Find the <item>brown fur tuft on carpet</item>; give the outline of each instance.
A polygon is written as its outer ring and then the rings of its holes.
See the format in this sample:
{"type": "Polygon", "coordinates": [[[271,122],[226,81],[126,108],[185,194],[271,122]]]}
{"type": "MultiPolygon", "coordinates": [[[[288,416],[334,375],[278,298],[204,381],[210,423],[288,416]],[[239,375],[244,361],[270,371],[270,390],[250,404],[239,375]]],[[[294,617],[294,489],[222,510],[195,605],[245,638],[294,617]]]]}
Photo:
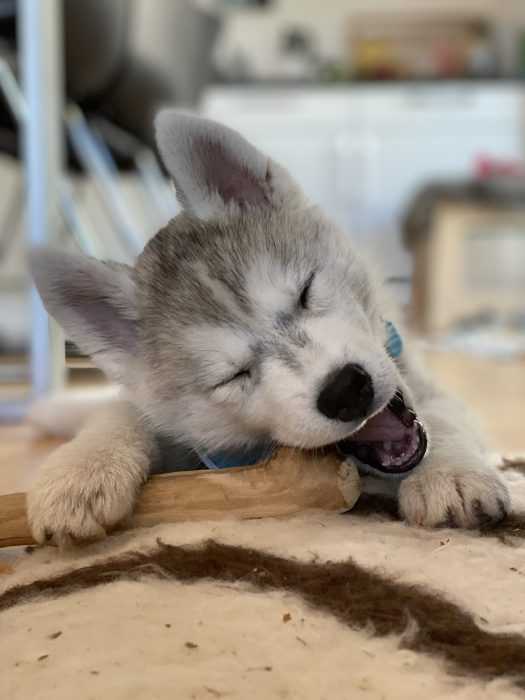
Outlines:
{"type": "Polygon", "coordinates": [[[472,615],[438,595],[419,586],[396,582],[363,568],[350,559],[344,562],[308,563],[284,558],[257,550],[209,541],[200,546],[174,546],[158,541],[158,549],[145,553],[133,553],[80,568],[52,578],[38,580],[9,589],[0,596],[0,611],[42,596],[56,596],[125,579],[135,580],[148,576],[175,579],[186,583],[205,579],[233,583],[243,582],[262,590],[285,590],[300,596],[310,605],[335,616],[339,621],[353,629],[371,628],[373,634],[379,636],[402,635],[409,629],[401,644],[407,649],[439,656],[452,664],[456,671],[486,679],[507,676],[520,687],[525,688],[525,638],[515,634],[501,634],[484,631],[474,621],[472,615]]]}

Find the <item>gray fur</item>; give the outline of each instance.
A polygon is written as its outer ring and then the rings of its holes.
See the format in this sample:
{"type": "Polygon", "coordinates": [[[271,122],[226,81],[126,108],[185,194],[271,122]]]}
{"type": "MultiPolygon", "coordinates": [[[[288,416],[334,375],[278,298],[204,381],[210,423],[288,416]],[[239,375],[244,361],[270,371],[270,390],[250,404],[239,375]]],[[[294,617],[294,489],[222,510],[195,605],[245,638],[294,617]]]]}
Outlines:
{"type": "Polygon", "coordinates": [[[31,263],[35,283],[47,309],[68,332],[70,338],[82,348],[110,376],[118,381],[126,382],[125,371],[129,364],[126,358],[134,353],[137,340],[137,309],[135,299],[135,289],[134,270],[124,265],[112,262],[104,263],[70,254],[42,250],[32,254],[31,263]]]}

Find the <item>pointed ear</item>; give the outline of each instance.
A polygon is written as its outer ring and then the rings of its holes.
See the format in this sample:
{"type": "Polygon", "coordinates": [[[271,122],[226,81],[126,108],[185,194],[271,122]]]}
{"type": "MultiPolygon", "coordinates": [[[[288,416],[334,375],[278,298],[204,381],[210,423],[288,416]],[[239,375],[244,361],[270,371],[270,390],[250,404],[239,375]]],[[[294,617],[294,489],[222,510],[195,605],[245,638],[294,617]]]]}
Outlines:
{"type": "Polygon", "coordinates": [[[31,254],[31,267],[35,284],[47,310],[63,328],[68,338],[93,359],[94,363],[112,379],[120,382],[124,381],[129,362],[136,349],[137,331],[137,318],[133,269],[116,263],[104,263],[88,257],[45,249],[41,249],[31,254]]]}
{"type": "Polygon", "coordinates": [[[289,200],[291,194],[299,195],[299,190],[287,172],[254,147],[236,131],[212,121],[171,110],[164,110],[158,114],[155,121],[157,145],[165,165],[174,182],[178,198],[184,209],[201,219],[218,218],[236,213],[249,206],[274,206],[289,200]]]}

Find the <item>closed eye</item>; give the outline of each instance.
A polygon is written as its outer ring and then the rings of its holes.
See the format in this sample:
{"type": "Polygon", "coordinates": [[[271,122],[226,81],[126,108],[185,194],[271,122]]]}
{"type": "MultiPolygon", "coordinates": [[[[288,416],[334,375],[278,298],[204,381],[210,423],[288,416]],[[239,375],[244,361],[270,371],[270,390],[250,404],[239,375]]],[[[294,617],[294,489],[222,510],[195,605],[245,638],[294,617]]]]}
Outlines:
{"type": "Polygon", "coordinates": [[[250,367],[245,367],[238,370],[233,374],[227,377],[223,380],[217,384],[216,384],[214,388],[219,388],[221,387],[242,379],[247,379],[251,378],[252,371],[250,367]]]}
{"type": "Polygon", "coordinates": [[[307,280],[304,285],[301,292],[299,299],[299,306],[304,309],[307,309],[309,305],[310,294],[311,288],[315,273],[312,273],[307,280]]]}

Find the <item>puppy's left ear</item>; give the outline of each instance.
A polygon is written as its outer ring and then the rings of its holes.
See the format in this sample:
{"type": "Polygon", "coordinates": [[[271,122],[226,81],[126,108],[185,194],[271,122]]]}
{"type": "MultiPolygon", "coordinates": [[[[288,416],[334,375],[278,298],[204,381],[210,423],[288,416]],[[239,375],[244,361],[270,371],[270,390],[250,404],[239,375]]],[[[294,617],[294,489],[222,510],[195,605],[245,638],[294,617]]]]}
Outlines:
{"type": "Polygon", "coordinates": [[[301,197],[299,189],[287,172],[251,144],[236,131],[212,121],[171,110],[163,110],[157,116],[155,122],[157,144],[164,163],[174,182],[179,200],[184,209],[201,219],[222,218],[236,213],[248,207],[267,207],[293,203],[294,196],[301,197]]]}
{"type": "Polygon", "coordinates": [[[114,263],[105,263],[86,256],[45,249],[41,249],[32,253],[30,260],[33,279],[47,310],[60,324],[68,336],[82,351],[91,356],[94,362],[111,379],[124,384],[127,380],[129,369],[137,353],[137,314],[133,270],[127,266],[114,263]]]}

